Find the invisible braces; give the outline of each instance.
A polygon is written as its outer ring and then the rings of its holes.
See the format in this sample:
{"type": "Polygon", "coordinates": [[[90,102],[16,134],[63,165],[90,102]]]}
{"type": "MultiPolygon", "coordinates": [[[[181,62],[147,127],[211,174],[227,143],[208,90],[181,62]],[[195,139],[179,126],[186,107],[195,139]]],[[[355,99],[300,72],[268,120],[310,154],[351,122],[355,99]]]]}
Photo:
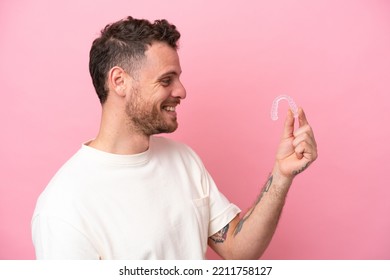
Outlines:
{"type": "Polygon", "coordinates": [[[275,121],[278,119],[278,107],[279,101],[283,100],[283,99],[287,101],[293,113],[295,118],[298,117],[298,108],[296,104],[292,98],[290,96],[286,95],[280,95],[274,99],[271,110],[271,119],[275,121]]]}

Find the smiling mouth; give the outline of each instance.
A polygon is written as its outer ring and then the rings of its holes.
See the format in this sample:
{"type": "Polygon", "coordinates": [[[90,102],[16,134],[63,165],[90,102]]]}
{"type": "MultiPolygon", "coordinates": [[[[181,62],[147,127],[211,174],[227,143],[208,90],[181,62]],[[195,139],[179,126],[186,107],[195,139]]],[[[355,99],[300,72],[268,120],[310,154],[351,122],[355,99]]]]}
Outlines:
{"type": "Polygon", "coordinates": [[[172,106],[165,106],[164,105],[163,110],[170,112],[176,112],[176,107],[172,106]]]}

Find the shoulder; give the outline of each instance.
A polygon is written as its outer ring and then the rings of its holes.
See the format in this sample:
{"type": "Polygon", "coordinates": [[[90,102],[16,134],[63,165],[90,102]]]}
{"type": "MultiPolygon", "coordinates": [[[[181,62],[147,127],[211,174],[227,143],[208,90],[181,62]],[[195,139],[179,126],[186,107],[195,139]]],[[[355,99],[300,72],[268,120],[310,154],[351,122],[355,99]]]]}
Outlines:
{"type": "Polygon", "coordinates": [[[35,212],[38,213],[46,213],[52,215],[56,215],[58,211],[62,212],[61,209],[67,209],[69,205],[74,205],[74,201],[86,190],[83,187],[92,173],[88,174],[89,165],[87,165],[81,150],[79,150],[63,164],[50,180],[39,196],[37,200],[35,212]]]}
{"type": "Polygon", "coordinates": [[[88,163],[84,154],[83,153],[83,148],[81,148],[62,165],[53,177],[49,183],[47,187],[49,188],[53,185],[62,185],[60,184],[72,185],[76,180],[80,180],[88,167],[88,163]]]}

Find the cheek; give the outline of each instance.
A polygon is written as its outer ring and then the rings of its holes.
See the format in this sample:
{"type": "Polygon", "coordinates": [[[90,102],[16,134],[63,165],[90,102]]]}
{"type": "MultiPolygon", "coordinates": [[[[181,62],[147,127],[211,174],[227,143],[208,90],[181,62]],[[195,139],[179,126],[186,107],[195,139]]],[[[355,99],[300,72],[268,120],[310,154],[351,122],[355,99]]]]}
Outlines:
{"type": "Polygon", "coordinates": [[[148,114],[157,114],[162,112],[162,106],[165,101],[169,98],[170,94],[169,90],[160,86],[159,88],[150,88],[146,90],[139,90],[139,88],[133,90],[133,91],[129,96],[127,103],[127,108],[131,108],[135,112],[142,113],[143,115],[148,114]]]}
{"type": "Polygon", "coordinates": [[[148,104],[147,106],[152,107],[153,107],[153,111],[154,110],[162,111],[162,107],[164,103],[168,98],[170,96],[163,95],[160,93],[161,94],[156,94],[150,97],[150,99],[144,102],[148,104]]]}
{"type": "Polygon", "coordinates": [[[146,100],[140,97],[136,98],[133,98],[129,103],[127,107],[131,109],[133,116],[137,116],[145,119],[150,117],[154,117],[161,113],[161,103],[159,103],[155,101],[150,99],[146,100]]]}
{"type": "Polygon", "coordinates": [[[139,94],[140,93],[135,93],[131,94],[127,101],[126,106],[126,108],[128,115],[135,116],[139,114],[143,111],[143,107],[145,103],[145,102],[139,94]]]}

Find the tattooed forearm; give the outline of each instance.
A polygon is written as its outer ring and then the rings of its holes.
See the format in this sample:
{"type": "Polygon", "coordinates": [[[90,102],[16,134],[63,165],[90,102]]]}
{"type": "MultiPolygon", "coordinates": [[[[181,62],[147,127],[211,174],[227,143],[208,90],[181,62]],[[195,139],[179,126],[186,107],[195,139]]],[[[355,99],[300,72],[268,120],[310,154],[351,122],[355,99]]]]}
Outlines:
{"type": "Polygon", "coordinates": [[[222,243],[226,240],[228,229],[229,229],[229,225],[228,223],[225,227],[209,238],[216,244],[218,243],[222,243]]]}
{"type": "Polygon", "coordinates": [[[305,164],[302,168],[298,170],[294,170],[292,173],[293,175],[297,175],[304,171],[304,170],[308,168],[311,162],[309,162],[305,164]]]}
{"type": "Polygon", "coordinates": [[[271,174],[266,183],[263,187],[262,190],[250,212],[247,213],[239,222],[236,227],[234,232],[234,236],[236,236],[241,230],[245,222],[252,214],[255,208],[260,202],[265,193],[268,192],[270,187],[271,187],[273,179],[273,175],[271,174]]]}

